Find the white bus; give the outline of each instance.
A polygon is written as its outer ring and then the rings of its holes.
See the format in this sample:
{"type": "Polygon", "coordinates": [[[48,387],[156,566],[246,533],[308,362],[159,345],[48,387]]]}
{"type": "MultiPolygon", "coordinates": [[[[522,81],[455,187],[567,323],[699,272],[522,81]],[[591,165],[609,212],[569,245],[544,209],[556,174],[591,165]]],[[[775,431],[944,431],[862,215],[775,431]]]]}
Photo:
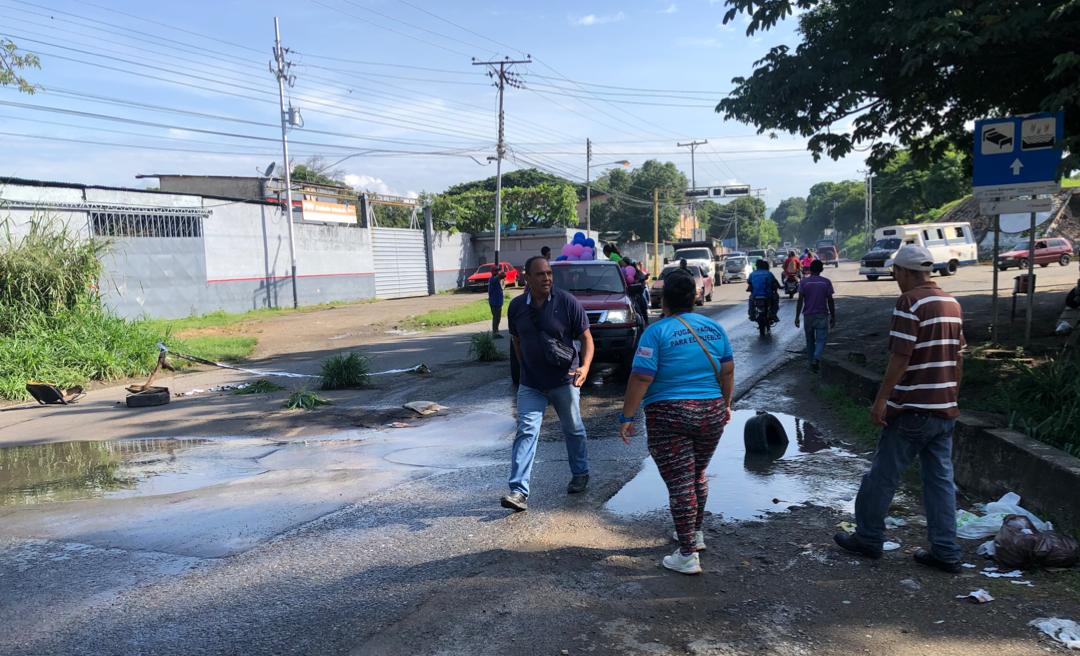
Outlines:
{"type": "Polygon", "coordinates": [[[901,225],[879,228],[874,232],[875,243],[868,253],[862,257],[859,273],[872,281],[884,276],[891,276],[891,261],[901,246],[905,244],[916,244],[926,247],[934,257],[934,270],[943,275],[952,275],[958,267],[977,263],[977,247],[970,224],[965,223],[942,223],[901,225]]]}

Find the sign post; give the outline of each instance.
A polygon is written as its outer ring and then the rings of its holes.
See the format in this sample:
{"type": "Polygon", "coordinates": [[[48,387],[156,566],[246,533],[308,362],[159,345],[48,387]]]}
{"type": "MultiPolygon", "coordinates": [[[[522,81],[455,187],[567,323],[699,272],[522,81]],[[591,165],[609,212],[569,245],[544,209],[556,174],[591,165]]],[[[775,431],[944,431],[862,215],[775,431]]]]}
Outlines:
{"type": "Polygon", "coordinates": [[[1039,196],[1058,192],[1057,173],[1061,160],[1064,131],[1063,112],[1057,112],[978,120],[974,124],[973,189],[982,213],[994,216],[993,286],[991,340],[997,343],[998,271],[1000,217],[1002,213],[1029,212],[1031,217],[1029,241],[1026,321],[1024,343],[1030,340],[1034,294],[1034,268],[1036,212],[1049,210],[1050,199],[1039,196]]]}

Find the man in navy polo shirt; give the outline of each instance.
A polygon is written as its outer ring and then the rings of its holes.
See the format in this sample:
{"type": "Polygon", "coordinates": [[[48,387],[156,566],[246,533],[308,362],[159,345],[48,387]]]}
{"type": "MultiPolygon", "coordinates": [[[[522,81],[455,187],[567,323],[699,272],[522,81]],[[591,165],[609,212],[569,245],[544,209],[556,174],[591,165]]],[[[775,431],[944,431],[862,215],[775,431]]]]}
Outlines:
{"type": "Polygon", "coordinates": [[[530,477],[544,413],[549,403],[555,407],[563,431],[572,478],[566,491],[571,494],[586,491],[589,476],[586,434],[579,407],[580,389],[587,377],[594,349],[586,312],[577,299],[568,293],[553,287],[553,274],[549,262],[540,255],[526,261],[525,275],[528,291],[510,302],[508,320],[514,353],[521,365],[521,378],[517,396],[518,428],[513,445],[511,471],[509,479],[510,493],[501,499],[501,505],[516,512],[527,510],[530,477]],[[568,366],[557,366],[549,363],[547,340],[556,340],[574,351],[574,355],[568,366]],[[574,341],[580,341],[580,352],[574,341]]]}

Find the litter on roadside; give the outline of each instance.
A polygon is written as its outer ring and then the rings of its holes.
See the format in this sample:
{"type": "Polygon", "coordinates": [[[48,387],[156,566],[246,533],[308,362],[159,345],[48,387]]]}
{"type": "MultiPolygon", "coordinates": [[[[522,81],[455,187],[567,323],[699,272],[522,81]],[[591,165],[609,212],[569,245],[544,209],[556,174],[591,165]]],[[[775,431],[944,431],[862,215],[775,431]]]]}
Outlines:
{"type": "Polygon", "coordinates": [[[377,372],[373,372],[369,375],[373,376],[403,373],[430,374],[431,372],[429,367],[425,364],[421,363],[412,367],[387,370],[377,372]]]}
{"type": "Polygon", "coordinates": [[[962,563],[962,567],[964,568],[971,569],[975,569],[977,566],[973,564],[967,563],[962,563]]]}
{"type": "Polygon", "coordinates": [[[66,405],[75,403],[85,395],[85,391],[82,387],[78,386],[63,390],[54,385],[43,383],[30,382],[26,384],[25,388],[30,395],[41,405],[66,405]]]}
{"type": "Polygon", "coordinates": [[[1030,621],[1028,626],[1033,626],[1070,649],[1080,649],[1080,626],[1073,620],[1057,618],[1040,618],[1030,621]]]}
{"type": "Polygon", "coordinates": [[[1036,516],[1020,506],[1021,497],[1013,492],[1008,492],[997,501],[986,504],[984,516],[979,516],[964,510],[957,511],[956,520],[958,537],[968,539],[979,539],[993,536],[998,532],[1007,516],[1012,515],[1022,515],[1030,519],[1035,528],[1041,531],[1052,530],[1053,526],[1048,522],[1044,522],[1036,516]]]}
{"type": "Polygon", "coordinates": [[[1012,584],[1028,587],[1035,587],[1031,581],[1027,580],[1019,581],[1014,580],[1009,582],[1012,584]]]}
{"type": "Polygon", "coordinates": [[[885,528],[888,529],[895,529],[895,528],[907,526],[907,522],[904,518],[890,517],[885,518],[885,528]]]}
{"type": "Polygon", "coordinates": [[[215,393],[247,389],[251,384],[249,383],[241,383],[237,384],[225,384],[214,386],[204,389],[198,388],[194,388],[186,392],[176,392],[175,397],[190,397],[205,393],[215,393]]]}
{"type": "Polygon", "coordinates": [[[980,588],[965,595],[956,595],[956,599],[970,599],[972,602],[980,604],[987,603],[995,599],[984,589],[980,588]]]}
{"type": "Polygon", "coordinates": [[[848,533],[854,533],[856,529],[856,525],[851,522],[844,521],[839,523],[835,526],[848,533]]]}
{"type": "Polygon", "coordinates": [[[979,545],[975,554],[991,558],[995,555],[996,548],[993,540],[989,540],[979,545]]]}
{"type": "Polygon", "coordinates": [[[1041,530],[1025,515],[1009,515],[1005,519],[994,540],[995,553],[994,558],[1000,565],[1007,567],[1026,568],[1036,566],[1070,567],[1080,561],[1080,544],[1074,538],[1049,530],[1041,530]]]}
{"type": "Polygon", "coordinates": [[[448,408],[437,403],[429,401],[415,401],[403,404],[403,408],[411,410],[422,416],[432,415],[444,410],[447,410],[448,408]]]}
{"type": "Polygon", "coordinates": [[[403,422],[393,422],[388,424],[387,423],[387,427],[392,428],[407,428],[412,427],[412,424],[407,423],[403,422]]]}
{"type": "Polygon", "coordinates": [[[894,551],[900,548],[902,546],[898,542],[890,541],[885,541],[882,546],[883,551],[894,551]]]}
{"type": "Polygon", "coordinates": [[[997,569],[995,567],[990,570],[984,570],[980,572],[980,574],[989,578],[1020,578],[1023,574],[1021,570],[1014,570],[1006,572],[993,571],[997,569]]]}

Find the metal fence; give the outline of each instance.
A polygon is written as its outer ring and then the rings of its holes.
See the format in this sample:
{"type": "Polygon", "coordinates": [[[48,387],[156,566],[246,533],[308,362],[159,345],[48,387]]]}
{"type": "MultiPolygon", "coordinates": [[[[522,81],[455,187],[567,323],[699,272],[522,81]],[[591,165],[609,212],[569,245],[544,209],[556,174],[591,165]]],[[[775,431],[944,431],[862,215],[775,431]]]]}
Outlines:
{"type": "Polygon", "coordinates": [[[203,236],[203,210],[178,210],[166,211],[154,210],[146,211],[90,211],[90,223],[93,236],[101,237],[148,238],[198,238],[203,236]]]}

